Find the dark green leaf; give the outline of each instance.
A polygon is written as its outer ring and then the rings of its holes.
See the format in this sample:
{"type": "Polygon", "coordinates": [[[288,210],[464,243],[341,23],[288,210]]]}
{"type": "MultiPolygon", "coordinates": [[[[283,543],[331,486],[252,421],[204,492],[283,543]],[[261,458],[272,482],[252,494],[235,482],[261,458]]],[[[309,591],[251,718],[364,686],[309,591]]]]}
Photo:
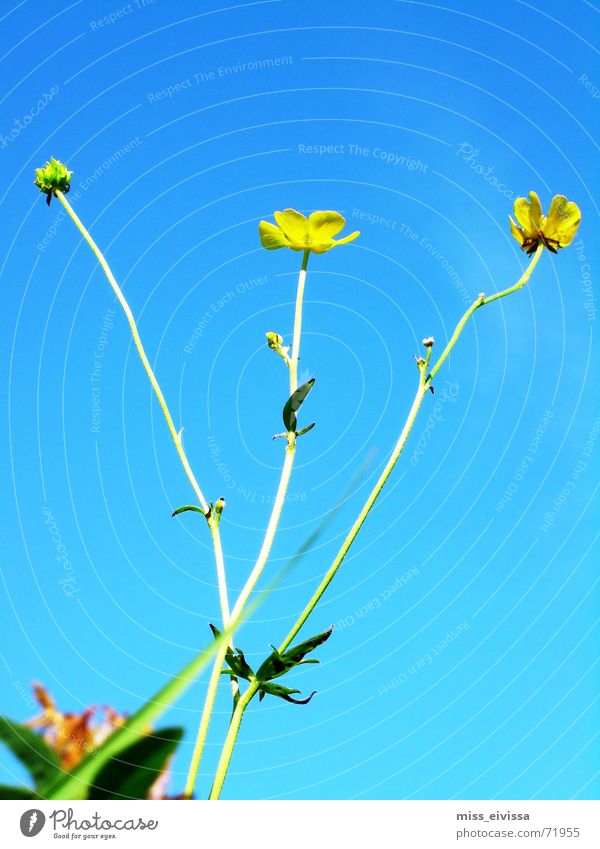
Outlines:
{"type": "Polygon", "coordinates": [[[205,515],[202,509],[194,505],[186,505],[176,509],[172,514],[172,517],[176,516],[182,513],[189,511],[200,513],[203,515],[205,515]]]}
{"type": "Polygon", "coordinates": [[[118,757],[111,758],[99,772],[90,788],[89,798],[118,800],[129,799],[147,799],[148,792],[179,744],[184,732],[184,728],[165,728],[146,735],[120,753],[118,757]]]}
{"type": "Polygon", "coordinates": [[[305,655],[311,652],[320,645],[327,641],[333,632],[333,625],[330,629],[307,640],[289,649],[285,653],[286,659],[292,660],[296,665],[304,659],[305,655]]]}
{"type": "Polygon", "coordinates": [[[40,735],[30,728],[12,721],[4,717],[0,717],[0,738],[28,770],[36,786],[43,784],[57,777],[62,771],[58,757],[49,747],[40,735]]]}
{"type": "Polygon", "coordinates": [[[288,664],[275,647],[272,652],[261,665],[257,671],[256,676],[257,680],[262,681],[268,681],[284,674],[295,665],[293,664],[288,664]]]}
{"type": "Polygon", "coordinates": [[[285,700],[286,701],[297,704],[307,704],[312,698],[317,691],[313,691],[306,699],[296,699],[292,698],[292,695],[301,692],[296,689],[292,689],[278,685],[267,683],[266,682],[261,685],[261,691],[259,699],[262,700],[264,693],[276,696],[285,700]]]}
{"type": "Polygon", "coordinates": [[[34,799],[39,798],[30,788],[5,785],[0,785],[0,799],[6,800],[13,799],[13,800],[20,799],[34,799]]]}
{"type": "Polygon", "coordinates": [[[315,380],[313,377],[306,383],[299,387],[290,397],[284,406],[282,416],[285,427],[287,431],[296,431],[296,423],[297,425],[296,415],[298,411],[314,384],[315,380]]]}
{"type": "Polygon", "coordinates": [[[314,422],[309,425],[303,428],[296,433],[296,436],[299,437],[305,434],[311,430],[315,427],[316,422],[314,422]]]}
{"type": "Polygon", "coordinates": [[[275,648],[259,668],[255,677],[260,681],[268,681],[285,674],[296,666],[305,663],[319,663],[314,659],[304,660],[305,656],[327,640],[331,635],[333,628],[319,634],[288,650],[282,654],[275,648]]]}
{"type": "MultiPolygon", "coordinates": [[[[235,654],[229,646],[225,656],[226,662],[231,669],[222,670],[221,674],[227,674],[233,677],[240,677],[246,680],[249,680],[254,677],[254,673],[247,663],[244,654],[241,649],[237,648],[235,654]]],[[[217,639],[221,634],[219,630],[212,624],[209,625],[217,639]]]]}

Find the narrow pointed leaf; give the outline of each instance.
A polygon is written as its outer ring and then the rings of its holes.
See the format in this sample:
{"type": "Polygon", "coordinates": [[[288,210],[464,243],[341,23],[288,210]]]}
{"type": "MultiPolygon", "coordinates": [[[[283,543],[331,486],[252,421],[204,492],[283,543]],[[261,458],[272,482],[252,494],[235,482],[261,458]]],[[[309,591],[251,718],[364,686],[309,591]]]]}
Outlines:
{"type": "Polygon", "coordinates": [[[188,511],[200,513],[203,515],[205,515],[202,509],[194,505],[185,505],[177,509],[171,514],[173,518],[178,515],[188,511]]]}
{"type": "Polygon", "coordinates": [[[296,433],[296,437],[299,437],[305,434],[311,430],[315,427],[316,422],[314,422],[303,428],[296,433]]]}
{"type": "Polygon", "coordinates": [[[303,704],[308,704],[317,691],[313,691],[306,699],[296,699],[291,696],[300,692],[299,690],[287,688],[282,686],[268,683],[261,685],[261,696],[263,692],[280,698],[291,703],[304,705],[303,704]]]}
{"type": "Polygon", "coordinates": [[[295,431],[297,422],[296,414],[312,388],[315,382],[315,378],[311,378],[308,382],[299,387],[290,397],[284,406],[282,416],[284,425],[288,431],[295,431]]]}
{"type": "Polygon", "coordinates": [[[297,664],[303,660],[306,654],[310,653],[316,648],[328,640],[333,631],[333,627],[289,649],[285,653],[285,658],[297,664]]]}
{"type": "MultiPolygon", "coordinates": [[[[220,674],[228,674],[232,677],[240,677],[249,680],[254,677],[254,673],[247,663],[243,652],[238,647],[235,654],[229,646],[226,653],[225,659],[230,669],[223,669],[220,674]]],[[[221,636],[220,631],[212,624],[209,625],[216,639],[221,636]]]]}

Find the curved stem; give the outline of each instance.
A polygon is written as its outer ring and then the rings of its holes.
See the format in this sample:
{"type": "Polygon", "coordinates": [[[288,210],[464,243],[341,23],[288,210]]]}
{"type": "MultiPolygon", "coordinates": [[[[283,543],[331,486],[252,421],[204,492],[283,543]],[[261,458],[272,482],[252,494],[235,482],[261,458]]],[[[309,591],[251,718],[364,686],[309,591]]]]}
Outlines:
{"type": "Polygon", "coordinates": [[[450,353],[468,320],[475,311],[482,306],[511,294],[517,291],[527,283],[540,257],[544,247],[541,242],[527,268],[515,285],[492,295],[487,297],[482,292],[465,313],[457,325],[451,338],[431,371],[431,379],[436,375],[450,353]]]}
{"type": "Polygon", "coordinates": [[[166,401],[150,364],[141,340],[134,317],[121,289],[117,283],[107,262],[97,245],[63,194],[58,189],[55,193],[95,255],[105,274],[126,316],[137,351],[158,400],[183,467],[202,508],[207,514],[209,506],[200,488],[187,459],[180,434],[176,429],[169,411],[166,401]]]}
{"type": "MultiPolygon", "coordinates": [[[[136,349],[161,408],[180,460],[188,479],[205,514],[209,513],[209,506],[191,468],[184,449],[181,434],[176,429],[165,399],[149,361],[142,343],[132,311],[104,256],[62,192],[56,189],[55,194],[92,250],[104,272],[126,316],[136,349]]],[[[209,524],[214,545],[221,610],[224,626],[229,621],[229,607],[222,549],[218,524],[213,527],[209,524]]]]}
{"type": "Polygon", "coordinates": [[[399,457],[414,423],[424,397],[431,386],[431,382],[452,350],[459,338],[469,318],[478,308],[515,292],[526,284],[541,255],[544,245],[540,245],[525,272],[514,286],[508,288],[487,298],[482,293],[467,310],[457,325],[451,338],[431,371],[427,369],[432,349],[428,348],[426,358],[419,366],[420,374],[419,387],[406,421],[399,438],[384,469],[330,567],[303,611],[279,648],[280,652],[284,652],[297,634],[322,596],[340,567],[347,553],[380,493],[399,457]]]}

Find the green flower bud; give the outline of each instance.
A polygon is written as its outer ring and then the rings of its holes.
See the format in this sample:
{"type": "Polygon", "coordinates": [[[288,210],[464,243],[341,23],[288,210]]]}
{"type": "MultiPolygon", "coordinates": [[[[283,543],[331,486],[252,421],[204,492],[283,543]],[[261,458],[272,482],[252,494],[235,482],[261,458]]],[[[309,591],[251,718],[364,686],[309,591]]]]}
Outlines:
{"type": "Polygon", "coordinates": [[[39,188],[41,192],[47,195],[47,204],[49,205],[52,197],[57,189],[65,194],[69,192],[70,186],[70,182],[73,172],[68,170],[64,164],[52,157],[43,168],[35,169],[36,177],[34,184],[39,188]]]}

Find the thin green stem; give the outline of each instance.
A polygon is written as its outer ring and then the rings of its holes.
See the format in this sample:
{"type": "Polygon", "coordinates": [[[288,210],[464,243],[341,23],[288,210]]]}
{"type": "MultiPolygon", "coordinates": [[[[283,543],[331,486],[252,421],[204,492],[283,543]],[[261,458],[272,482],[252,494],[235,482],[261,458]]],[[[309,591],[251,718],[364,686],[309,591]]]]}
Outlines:
{"type": "Polygon", "coordinates": [[[290,377],[290,396],[298,387],[297,377],[301,337],[302,315],[303,301],[307,267],[310,251],[306,250],[303,255],[302,264],[298,280],[294,322],[292,349],[289,365],[290,377]]]}
{"type": "MultiPolygon", "coordinates": [[[[220,676],[227,649],[227,643],[224,642],[217,651],[210,677],[198,731],[184,790],[184,797],[188,799],[192,797],[203,751],[206,740],[220,676]]],[[[237,701],[236,710],[243,697],[237,701]]]]}
{"type": "Polygon", "coordinates": [[[230,763],[233,751],[239,732],[242,720],[246,709],[252,699],[258,690],[258,685],[252,682],[239,700],[233,713],[217,768],[214,781],[209,796],[209,800],[218,800],[220,796],[230,763]]]}
{"type": "Polygon", "coordinates": [[[463,316],[457,325],[451,338],[431,371],[431,380],[436,375],[450,353],[463,330],[468,320],[473,314],[480,307],[507,296],[517,291],[521,288],[526,285],[539,259],[544,248],[541,242],[527,268],[515,285],[492,295],[487,298],[483,292],[478,297],[468,309],[463,316]]]}
{"type": "Polygon", "coordinates": [[[428,348],[426,357],[419,366],[420,376],[419,387],[400,436],[384,469],[330,567],[300,616],[279,648],[280,653],[285,651],[310,615],[336,574],[395,465],[407,440],[425,395],[431,386],[431,382],[457,342],[468,320],[477,309],[485,304],[506,296],[520,289],[527,283],[543,249],[541,244],[537,250],[527,269],[515,285],[487,298],[482,294],[467,310],[457,325],[451,338],[431,371],[427,371],[432,348],[428,348]]]}
{"type": "Polygon", "coordinates": [[[158,400],[166,421],[169,431],[186,474],[204,512],[208,512],[209,506],[194,475],[186,456],[180,434],[176,429],[163,394],[150,364],[141,340],[133,314],[104,256],[62,192],[56,190],[55,193],[62,204],[95,255],[105,274],[127,318],[133,339],[141,361],[158,400]]]}
{"type": "Polygon", "coordinates": [[[307,605],[286,637],[279,647],[279,652],[284,652],[293,640],[317,604],[336,574],[388,478],[397,461],[409,435],[425,395],[429,389],[424,370],[421,370],[419,384],[417,392],[405,423],[397,442],[375,486],[368,497],[352,527],[328,570],[307,605]]]}
{"type": "MultiPolygon", "coordinates": [[[[234,605],[231,615],[234,620],[240,616],[253,590],[263,571],[268,559],[284,505],[295,457],[296,447],[295,433],[290,433],[285,451],[285,458],[275,499],[261,548],[255,564],[234,605]]],[[[195,785],[213,710],[222,666],[226,652],[225,648],[216,655],[204,703],[193,755],[188,772],[184,796],[191,798],[195,785]]],[[[294,327],[291,356],[289,361],[290,395],[296,390],[302,319],[302,312],[307,266],[310,252],[305,250],[298,279],[295,307],[294,327]]],[[[235,685],[233,718],[245,696],[240,697],[236,682],[232,682],[232,689],[235,685]]]]}

